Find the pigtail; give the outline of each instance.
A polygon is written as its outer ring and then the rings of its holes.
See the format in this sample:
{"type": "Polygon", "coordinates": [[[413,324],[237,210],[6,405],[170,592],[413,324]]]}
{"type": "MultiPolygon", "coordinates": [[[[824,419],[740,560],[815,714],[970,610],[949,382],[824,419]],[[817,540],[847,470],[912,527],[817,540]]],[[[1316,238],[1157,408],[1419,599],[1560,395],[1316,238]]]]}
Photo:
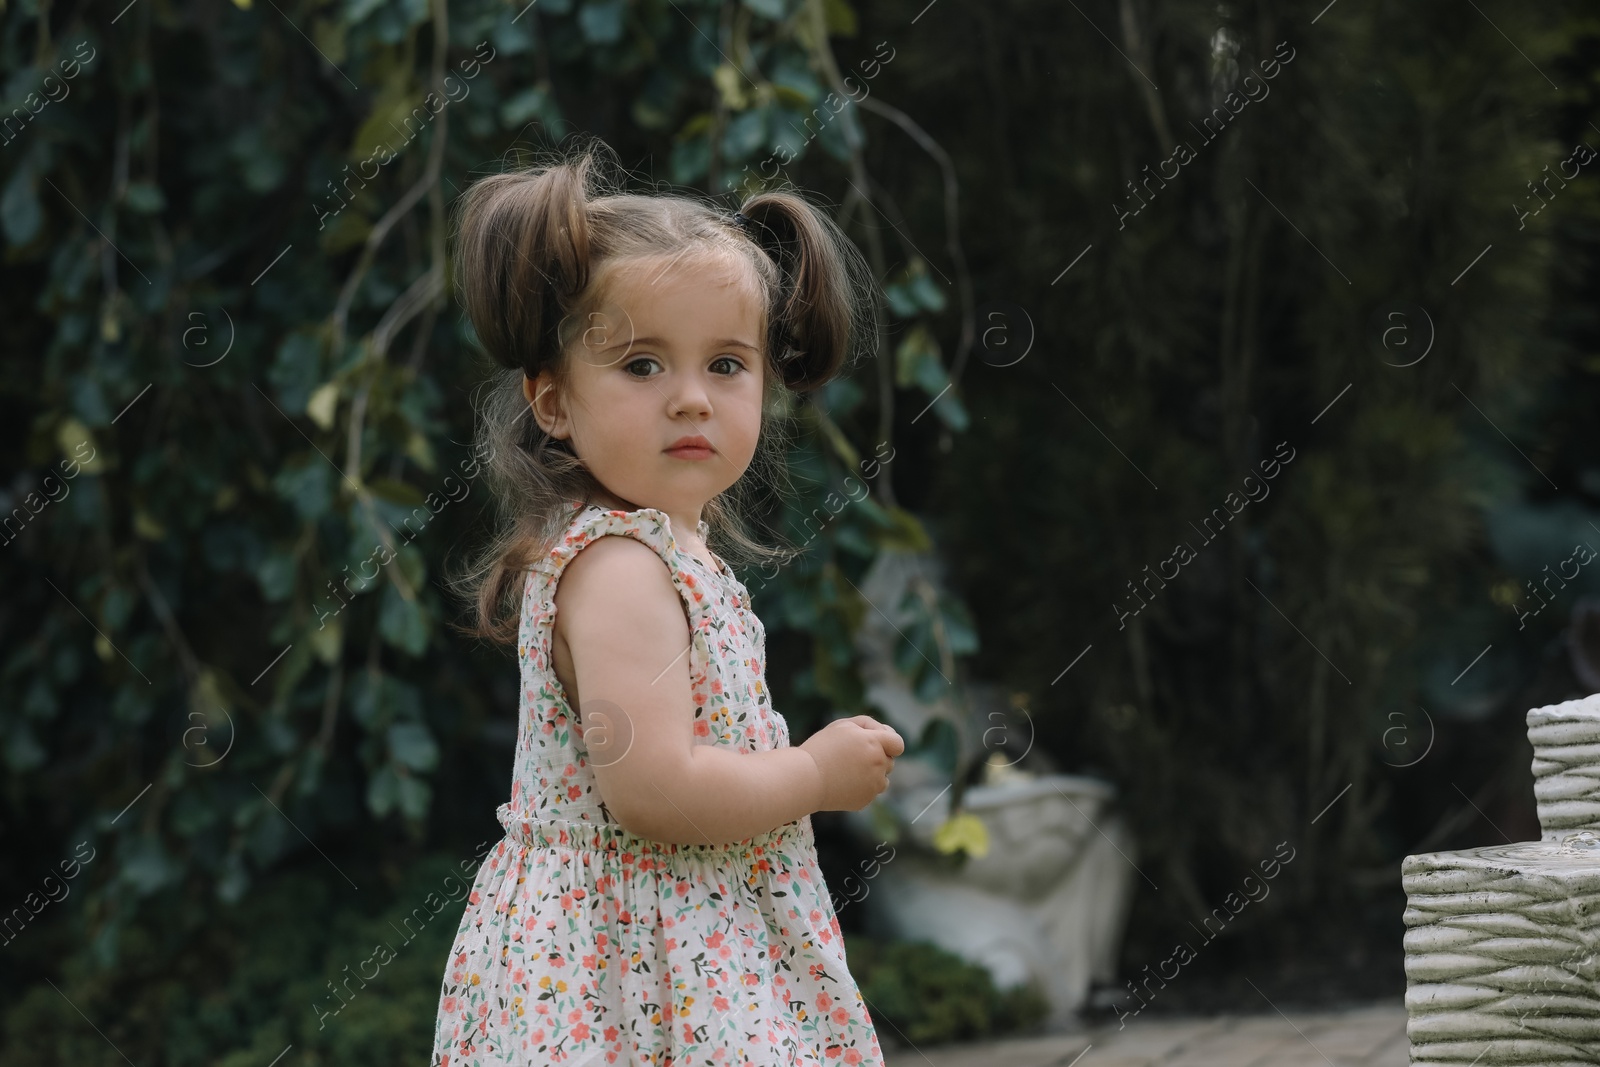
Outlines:
{"type": "Polygon", "coordinates": [[[548,437],[528,412],[521,381],[550,367],[558,379],[564,375],[561,327],[590,282],[594,235],[589,210],[596,159],[585,151],[569,162],[485,176],[472,184],[457,200],[455,282],[471,326],[483,351],[501,367],[478,402],[477,453],[489,457],[484,471],[501,520],[491,540],[448,575],[453,588],[472,603],[472,620],[458,631],[512,646],[518,637],[521,587],[527,572],[547,549],[567,516],[565,503],[585,497],[594,481],[567,443],[548,437]]]}
{"type": "Polygon", "coordinates": [[[859,252],[828,215],[790,191],[757,194],[738,210],[752,221],[746,230],[777,267],[781,278],[769,320],[768,344],[772,362],[787,387],[800,393],[814,390],[835,377],[847,361],[854,363],[858,351],[875,343],[876,331],[873,321],[872,273],[859,252]]]}
{"type": "Polygon", "coordinates": [[[559,356],[559,328],[564,316],[588,284],[590,273],[590,229],[587,208],[592,157],[586,154],[571,163],[557,164],[537,173],[517,172],[492,175],[475,182],[459,199],[456,292],[463,293],[466,311],[482,348],[499,364],[535,376],[559,356]]]}

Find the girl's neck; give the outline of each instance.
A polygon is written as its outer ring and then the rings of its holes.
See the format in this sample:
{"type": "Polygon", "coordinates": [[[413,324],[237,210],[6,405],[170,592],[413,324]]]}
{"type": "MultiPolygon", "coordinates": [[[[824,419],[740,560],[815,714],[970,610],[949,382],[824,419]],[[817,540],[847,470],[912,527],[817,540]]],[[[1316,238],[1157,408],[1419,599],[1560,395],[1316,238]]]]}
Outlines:
{"type": "Polygon", "coordinates": [[[639,506],[623,500],[603,489],[598,488],[589,494],[590,502],[607,509],[629,511],[638,510],[639,506]]]}
{"type": "MultiPolygon", "coordinates": [[[[597,487],[589,496],[588,502],[607,509],[629,511],[638,510],[641,506],[624,500],[604,489],[597,487]]],[[[704,554],[705,544],[699,535],[698,522],[689,522],[669,513],[679,540],[684,541],[700,550],[697,554],[704,554]],[[683,529],[675,529],[681,525],[683,529]]]]}

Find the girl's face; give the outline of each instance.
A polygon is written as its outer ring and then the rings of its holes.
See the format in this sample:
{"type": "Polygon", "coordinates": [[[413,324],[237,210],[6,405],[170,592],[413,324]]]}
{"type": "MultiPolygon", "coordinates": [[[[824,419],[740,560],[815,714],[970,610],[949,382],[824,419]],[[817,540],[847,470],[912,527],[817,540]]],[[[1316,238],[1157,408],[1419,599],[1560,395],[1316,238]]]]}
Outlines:
{"type": "Polygon", "coordinates": [[[547,371],[523,385],[540,425],[555,438],[568,440],[590,472],[611,494],[636,506],[659,508],[672,516],[697,520],[704,504],[736,482],[752,461],[761,425],[764,365],[762,351],[763,309],[741,267],[718,259],[662,256],[623,262],[611,268],[606,306],[591,315],[583,334],[569,346],[569,396],[557,398],[547,371]],[[710,444],[710,452],[670,452],[684,437],[699,437],[710,444]]]}

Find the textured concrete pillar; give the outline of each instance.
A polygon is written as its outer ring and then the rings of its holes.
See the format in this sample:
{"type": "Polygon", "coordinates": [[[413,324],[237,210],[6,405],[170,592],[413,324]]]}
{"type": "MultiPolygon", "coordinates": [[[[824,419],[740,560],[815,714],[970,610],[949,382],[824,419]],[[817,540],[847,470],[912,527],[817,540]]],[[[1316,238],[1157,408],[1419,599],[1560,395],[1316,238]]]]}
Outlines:
{"type": "Polygon", "coordinates": [[[1530,710],[1526,720],[1534,751],[1535,796],[1541,827],[1541,840],[1466,850],[1409,856],[1404,860],[1406,1004],[1413,1063],[1489,1067],[1563,1067],[1600,1064],[1600,696],[1530,710]]]}

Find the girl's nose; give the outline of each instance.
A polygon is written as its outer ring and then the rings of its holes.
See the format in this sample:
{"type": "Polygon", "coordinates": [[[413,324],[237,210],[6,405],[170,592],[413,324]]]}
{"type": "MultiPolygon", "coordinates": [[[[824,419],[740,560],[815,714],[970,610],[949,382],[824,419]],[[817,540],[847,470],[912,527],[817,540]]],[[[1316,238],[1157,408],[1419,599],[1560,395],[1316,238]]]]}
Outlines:
{"type": "Polygon", "coordinates": [[[710,414],[709,392],[697,377],[690,376],[674,383],[670,393],[672,413],[673,417],[702,417],[710,414]]]}

